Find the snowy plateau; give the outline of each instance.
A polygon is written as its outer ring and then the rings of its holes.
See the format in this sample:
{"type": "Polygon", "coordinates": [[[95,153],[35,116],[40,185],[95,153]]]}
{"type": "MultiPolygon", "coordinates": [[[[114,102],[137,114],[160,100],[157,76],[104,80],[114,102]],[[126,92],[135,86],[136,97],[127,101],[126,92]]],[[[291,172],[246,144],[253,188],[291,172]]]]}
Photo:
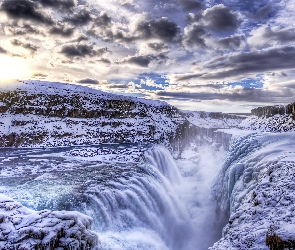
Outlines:
{"type": "Polygon", "coordinates": [[[196,111],[182,111],[164,102],[111,94],[77,85],[36,81],[26,81],[7,86],[0,84],[0,249],[57,249],[129,250],[142,249],[158,250],[251,249],[295,249],[295,123],[292,110],[281,108],[279,113],[275,113],[276,108],[268,108],[270,115],[261,108],[258,115],[243,115],[196,111]]]}

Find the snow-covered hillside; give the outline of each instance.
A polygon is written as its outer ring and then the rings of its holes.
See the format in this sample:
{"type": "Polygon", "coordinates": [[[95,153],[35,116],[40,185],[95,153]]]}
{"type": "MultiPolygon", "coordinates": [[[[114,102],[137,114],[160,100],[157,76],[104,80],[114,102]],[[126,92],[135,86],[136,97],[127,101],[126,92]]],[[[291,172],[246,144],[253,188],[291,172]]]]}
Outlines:
{"type": "Polygon", "coordinates": [[[251,116],[246,119],[240,123],[238,127],[242,129],[249,130],[255,130],[263,132],[278,132],[291,131],[295,131],[295,123],[294,116],[291,114],[286,114],[282,115],[276,114],[276,115],[269,117],[263,116],[257,117],[259,116],[251,116]]]}
{"type": "Polygon", "coordinates": [[[80,145],[106,143],[121,143],[151,141],[160,141],[174,139],[181,137],[184,129],[188,129],[189,124],[178,109],[163,102],[147,100],[110,94],[95,90],[90,88],[67,84],[30,81],[0,88],[0,146],[41,146],[50,147],[55,146],[80,145]]]}
{"type": "Polygon", "coordinates": [[[294,218],[295,204],[294,186],[295,178],[295,134],[292,132],[284,133],[256,133],[241,137],[234,142],[231,146],[226,160],[222,168],[213,188],[213,196],[218,202],[218,209],[220,218],[230,218],[227,224],[223,231],[223,238],[213,245],[212,250],[229,249],[284,249],[290,247],[294,247],[295,239],[294,235],[295,216],[294,218]]]}

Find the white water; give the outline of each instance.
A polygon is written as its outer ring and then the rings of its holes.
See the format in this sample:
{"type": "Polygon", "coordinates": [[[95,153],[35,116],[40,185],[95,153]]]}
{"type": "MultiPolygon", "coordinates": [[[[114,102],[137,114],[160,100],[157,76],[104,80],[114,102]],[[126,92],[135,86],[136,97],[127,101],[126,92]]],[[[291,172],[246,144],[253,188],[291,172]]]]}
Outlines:
{"type": "MultiPolygon", "coordinates": [[[[37,167],[43,159],[47,168],[45,173],[38,169],[30,176],[19,184],[13,185],[3,182],[1,187],[3,192],[26,205],[39,210],[45,208],[78,210],[94,218],[95,229],[100,237],[103,249],[128,249],[190,250],[194,249],[201,250],[206,249],[216,241],[220,235],[219,229],[216,229],[214,223],[215,219],[214,204],[209,198],[211,183],[222,163],[224,154],[220,152],[214,152],[209,148],[198,148],[192,147],[183,152],[181,158],[175,161],[168,150],[161,146],[155,146],[145,151],[144,155],[146,162],[135,164],[104,164],[76,162],[68,159],[54,158],[49,154],[39,157],[39,161],[33,162],[37,167]]],[[[24,173],[20,167],[16,167],[18,172],[24,173]]],[[[28,169],[28,165],[24,165],[23,169],[28,169]]]]}

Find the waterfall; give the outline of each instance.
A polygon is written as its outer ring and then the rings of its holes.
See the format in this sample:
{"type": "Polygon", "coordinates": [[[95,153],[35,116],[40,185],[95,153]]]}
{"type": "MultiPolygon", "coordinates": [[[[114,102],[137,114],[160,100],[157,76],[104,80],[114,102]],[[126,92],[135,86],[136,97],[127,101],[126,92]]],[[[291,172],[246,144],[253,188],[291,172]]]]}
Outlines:
{"type": "MultiPolygon", "coordinates": [[[[2,183],[1,191],[19,201],[24,205],[35,210],[49,209],[56,210],[75,210],[83,213],[93,218],[94,228],[101,240],[103,249],[147,249],[188,250],[192,249],[190,243],[194,236],[193,224],[184,203],[180,198],[176,188],[181,184],[181,174],[170,152],[162,146],[156,145],[143,147],[135,145],[131,148],[127,145],[121,145],[117,148],[110,146],[104,146],[104,149],[96,150],[92,147],[90,152],[111,152],[112,156],[118,150],[125,153],[126,158],[129,151],[141,157],[141,161],[112,162],[100,163],[94,160],[88,161],[78,158],[73,158],[67,148],[52,151],[28,150],[25,158],[22,151],[12,151],[11,163],[16,167],[12,168],[7,167],[7,181],[2,183]],[[20,182],[16,183],[10,176],[18,176],[20,182]],[[18,169],[15,173],[13,169],[18,169]]],[[[77,147],[76,152],[83,156],[91,149],[85,147],[77,147]]]]}
{"type": "Polygon", "coordinates": [[[169,151],[164,147],[162,146],[157,145],[145,152],[145,157],[147,161],[148,162],[154,166],[155,168],[159,170],[161,174],[167,178],[170,182],[175,183],[179,183],[181,178],[181,176],[177,165],[169,151]]]}

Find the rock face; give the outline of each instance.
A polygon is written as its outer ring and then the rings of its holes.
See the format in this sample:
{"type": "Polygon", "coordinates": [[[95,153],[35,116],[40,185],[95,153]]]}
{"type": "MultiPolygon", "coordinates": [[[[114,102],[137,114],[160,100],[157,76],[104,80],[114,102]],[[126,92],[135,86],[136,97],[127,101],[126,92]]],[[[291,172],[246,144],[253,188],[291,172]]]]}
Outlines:
{"type": "Polygon", "coordinates": [[[66,84],[56,83],[29,82],[18,84],[9,90],[5,89],[0,90],[0,147],[57,146],[80,145],[107,143],[129,143],[149,141],[153,142],[170,141],[176,144],[184,137],[187,129],[194,127],[189,125],[183,114],[177,109],[167,103],[114,95],[84,87],[66,84]]]}
{"type": "Polygon", "coordinates": [[[0,195],[0,249],[6,250],[11,249],[35,249],[39,250],[48,249],[54,249],[77,250],[83,249],[88,250],[100,250],[100,242],[97,234],[91,231],[92,224],[92,220],[93,219],[78,212],[61,211],[57,212],[46,210],[36,212],[23,206],[19,203],[1,194],[0,195]]]}
{"type": "Polygon", "coordinates": [[[269,117],[279,114],[279,115],[290,114],[294,116],[295,114],[295,103],[292,103],[285,106],[283,105],[267,106],[263,107],[259,107],[251,110],[251,114],[260,117],[262,116],[269,117]]]}
{"type": "Polygon", "coordinates": [[[198,145],[213,145],[217,148],[221,146],[226,150],[230,149],[229,148],[232,137],[232,134],[229,132],[222,131],[219,129],[228,129],[237,127],[242,121],[249,116],[241,115],[229,114],[218,112],[210,112],[196,111],[194,112],[190,111],[186,111],[185,114],[186,118],[189,122],[195,126],[193,135],[198,145]]]}

